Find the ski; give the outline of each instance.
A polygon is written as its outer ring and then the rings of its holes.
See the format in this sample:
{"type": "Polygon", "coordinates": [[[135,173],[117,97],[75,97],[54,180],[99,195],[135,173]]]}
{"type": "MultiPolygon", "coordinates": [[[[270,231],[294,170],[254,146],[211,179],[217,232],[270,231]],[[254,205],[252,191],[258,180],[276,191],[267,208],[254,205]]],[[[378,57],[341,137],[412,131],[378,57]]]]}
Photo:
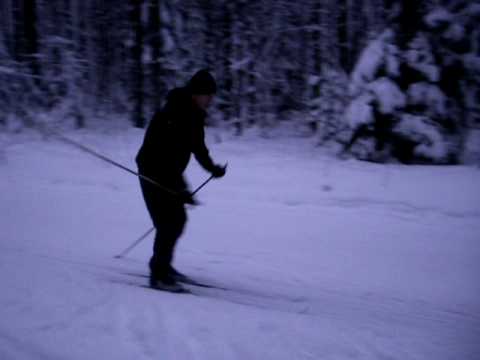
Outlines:
{"type": "Polygon", "coordinates": [[[193,294],[191,290],[184,287],[183,287],[180,289],[173,290],[166,288],[159,287],[146,285],[139,285],[143,288],[144,288],[157,291],[166,292],[174,294],[193,294]]]}
{"type": "MultiPolygon", "coordinates": [[[[228,289],[223,287],[199,281],[188,276],[183,276],[178,278],[177,277],[177,282],[187,285],[198,287],[211,289],[228,290],[228,289]]],[[[126,275],[145,278],[148,279],[150,275],[139,273],[125,273],[126,275]]]]}
{"type": "Polygon", "coordinates": [[[213,285],[200,282],[189,277],[183,277],[176,280],[180,283],[182,283],[187,285],[198,286],[196,287],[211,288],[221,289],[226,290],[224,289],[213,285]]]}

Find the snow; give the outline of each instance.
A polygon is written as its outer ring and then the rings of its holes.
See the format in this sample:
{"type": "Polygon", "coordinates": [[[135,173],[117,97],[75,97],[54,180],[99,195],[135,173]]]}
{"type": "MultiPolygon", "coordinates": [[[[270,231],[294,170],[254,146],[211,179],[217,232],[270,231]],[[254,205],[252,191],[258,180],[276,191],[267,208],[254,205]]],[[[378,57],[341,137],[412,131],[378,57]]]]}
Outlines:
{"type": "Polygon", "coordinates": [[[368,124],[372,123],[374,119],[372,105],[376,101],[378,101],[379,107],[379,111],[385,114],[390,114],[399,108],[405,106],[406,101],[406,97],[397,85],[388,78],[382,77],[368,84],[365,89],[369,90],[357,97],[349,103],[345,111],[344,116],[346,122],[351,128],[355,128],[363,124],[368,124]]]}
{"type": "Polygon", "coordinates": [[[394,132],[402,135],[420,144],[415,147],[415,154],[434,159],[440,161],[446,157],[448,153],[448,143],[443,140],[438,126],[426,117],[406,113],[402,115],[401,120],[394,128],[394,132]]]}
{"type": "Polygon", "coordinates": [[[385,58],[387,74],[392,77],[396,78],[396,77],[400,76],[400,52],[397,46],[396,46],[392,44],[386,44],[386,58],[385,58]]]}
{"type": "MultiPolygon", "coordinates": [[[[350,93],[354,96],[361,92],[366,84],[374,80],[379,68],[383,65],[386,60],[387,51],[390,47],[387,45],[393,36],[393,32],[389,29],[381,34],[378,38],[370,42],[366,48],[362,52],[351,75],[350,93]]],[[[396,68],[389,60],[388,67],[391,68],[396,68]]]]}
{"type": "Polygon", "coordinates": [[[349,124],[351,128],[355,128],[363,124],[369,124],[373,122],[373,111],[371,105],[370,105],[373,99],[372,95],[367,93],[360,96],[353,100],[347,107],[345,113],[345,121],[349,124]]]}
{"type": "Polygon", "coordinates": [[[427,38],[423,35],[418,35],[409,45],[409,49],[405,53],[405,57],[408,63],[412,68],[417,70],[425,76],[429,81],[433,82],[437,82],[440,78],[440,69],[435,62],[432,52],[431,46],[427,38]]]}
{"type": "Polygon", "coordinates": [[[370,89],[375,95],[378,100],[379,104],[379,111],[384,114],[392,114],[396,110],[405,106],[406,101],[406,97],[395,82],[386,77],[382,77],[377,79],[368,85],[368,89],[370,89]]]}
{"type": "MultiPolygon", "coordinates": [[[[466,164],[479,165],[480,167],[480,129],[474,129],[476,130],[471,130],[467,136],[462,162],[466,164]]],[[[1,152],[0,155],[1,157],[1,152]]]]}
{"type": "Polygon", "coordinates": [[[438,86],[425,82],[418,82],[410,85],[407,91],[408,103],[416,105],[421,104],[425,105],[432,111],[435,116],[445,116],[447,112],[446,105],[447,99],[445,95],[438,86]]]}
{"type": "Polygon", "coordinates": [[[445,30],[444,37],[447,39],[454,41],[460,41],[465,37],[466,33],[466,29],[460,24],[456,23],[452,23],[446,31],[445,30]]]}
{"type": "MultiPolygon", "coordinates": [[[[0,295],[0,359],[249,359],[480,359],[480,284],[477,279],[480,261],[480,170],[474,167],[436,167],[388,165],[338,160],[304,140],[284,136],[273,140],[247,134],[239,139],[222,132],[209,136],[211,153],[218,162],[230,162],[227,177],[209,184],[198,195],[204,205],[189,211],[190,222],[177,250],[176,267],[198,279],[229,289],[195,289],[196,295],[175,295],[142,288],[147,279],[130,274],[145,274],[152,241],[146,240],[122,260],[112,259],[150,227],[136,178],[52,138],[45,140],[26,132],[2,141],[3,158],[0,162],[0,229],[0,280],[4,288],[0,295]]],[[[132,168],[133,158],[144,132],[134,129],[107,133],[71,132],[66,135],[132,168]]],[[[193,161],[187,173],[193,187],[207,176],[193,161]]]]}
{"type": "Polygon", "coordinates": [[[425,23],[429,26],[434,28],[443,24],[450,23],[454,20],[454,15],[446,9],[441,7],[438,7],[438,8],[434,10],[429,12],[425,17],[425,23]]]}
{"type": "Polygon", "coordinates": [[[470,3],[472,4],[468,4],[464,11],[464,15],[465,15],[469,16],[473,18],[478,17],[476,18],[480,17],[480,4],[478,3],[470,3]]]}
{"type": "Polygon", "coordinates": [[[0,74],[15,75],[15,71],[10,67],[4,66],[0,66],[0,74]]]}
{"type": "Polygon", "coordinates": [[[464,64],[467,69],[472,72],[477,72],[477,75],[480,71],[480,56],[475,55],[470,53],[471,54],[467,54],[462,57],[463,61],[464,64]]]}

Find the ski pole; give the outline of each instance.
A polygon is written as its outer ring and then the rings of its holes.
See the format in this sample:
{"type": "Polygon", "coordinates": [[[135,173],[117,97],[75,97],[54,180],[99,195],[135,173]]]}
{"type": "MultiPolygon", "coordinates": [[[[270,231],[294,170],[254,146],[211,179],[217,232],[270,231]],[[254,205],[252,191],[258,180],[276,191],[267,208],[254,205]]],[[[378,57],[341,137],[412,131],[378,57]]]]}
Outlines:
{"type": "Polygon", "coordinates": [[[191,196],[193,196],[200,190],[209,182],[213,179],[214,176],[212,175],[207,179],[200,185],[191,193],[191,196]]]}
{"type": "MultiPolygon", "coordinates": [[[[145,239],[149,236],[148,235],[154,231],[155,227],[153,226],[132,244],[119,254],[114,257],[118,259],[122,258],[126,255],[134,248],[138,245],[145,239]]],[[[212,175],[207,179],[200,185],[191,193],[191,196],[193,196],[200,190],[209,182],[213,179],[214,175],[212,175]]]]}
{"type": "Polygon", "coordinates": [[[44,126],[37,126],[37,129],[40,131],[54,136],[60,140],[77,148],[106,162],[132,174],[156,186],[162,190],[172,195],[177,196],[181,195],[177,192],[171,189],[162,185],[157,182],[146,176],[136,172],[121,164],[81,144],[58,133],[50,129],[48,129],[44,126]]]}
{"type": "Polygon", "coordinates": [[[156,228],[154,227],[152,227],[144,234],[132,244],[127,248],[119,254],[115,256],[115,258],[119,259],[125,256],[126,255],[134,248],[139,244],[146,238],[147,238],[150,233],[156,228]]]}

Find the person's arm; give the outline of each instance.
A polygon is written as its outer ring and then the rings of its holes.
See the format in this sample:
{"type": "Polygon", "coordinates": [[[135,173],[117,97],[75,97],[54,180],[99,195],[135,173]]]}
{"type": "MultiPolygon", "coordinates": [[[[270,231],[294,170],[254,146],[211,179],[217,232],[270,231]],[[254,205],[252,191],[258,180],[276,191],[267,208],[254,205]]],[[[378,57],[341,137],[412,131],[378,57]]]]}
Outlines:
{"type": "Polygon", "coordinates": [[[214,163],[209,154],[209,150],[206,146],[204,138],[206,137],[204,131],[203,125],[198,127],[195,132],[196,136],[197,136],[195,140],[194,145],[193,153],[196,159],[203,168],[207,171],[211,173],[213,177],[219,178],[224,176],[226,172],[226,166],[221,166],[214,163]]]}
{"type": "Polygon", "coordinates": [[[194,142],[193,153],[196,159],[201,166],[207,171],[211,173],[215,171],[216,166],[210,156],[209,151],[205,143],[205,135],[204,131],[203,126],[198,126],[195,130],[195,138],[194,142]]]}

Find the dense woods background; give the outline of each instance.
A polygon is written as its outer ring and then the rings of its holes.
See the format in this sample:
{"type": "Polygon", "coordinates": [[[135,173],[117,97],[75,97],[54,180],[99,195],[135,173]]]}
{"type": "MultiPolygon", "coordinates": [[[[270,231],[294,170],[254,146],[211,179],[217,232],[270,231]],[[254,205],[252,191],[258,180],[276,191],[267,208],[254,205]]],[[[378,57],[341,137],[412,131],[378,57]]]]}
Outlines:
{"type": "Polygon", "coordinates": [[[52,125],[67,124],[80,128],[96,123],[128,118],[133,126],[144,127],[154,110],[161,106],[168,89],[181,85],[199,68],[210,68],[218,80],[220,90],[210,120],[212,126],[231,127],[239,136],[248,126],[259,126],[267,132],[280,123],[291,122],[296,130],[317,137],[319,144],[335,144],[347,154],[366,159],[380,161],[395,159],[406,162],[459,163],[469,131],[479,125],[480,33],[477,24],[480,17],[478,1],[419,0],[415,1],[371,0],[238,0],[234,1],[214,0],[0,0],[0,131],[18,130],[33,125],[41,113],[52,125]]]}

